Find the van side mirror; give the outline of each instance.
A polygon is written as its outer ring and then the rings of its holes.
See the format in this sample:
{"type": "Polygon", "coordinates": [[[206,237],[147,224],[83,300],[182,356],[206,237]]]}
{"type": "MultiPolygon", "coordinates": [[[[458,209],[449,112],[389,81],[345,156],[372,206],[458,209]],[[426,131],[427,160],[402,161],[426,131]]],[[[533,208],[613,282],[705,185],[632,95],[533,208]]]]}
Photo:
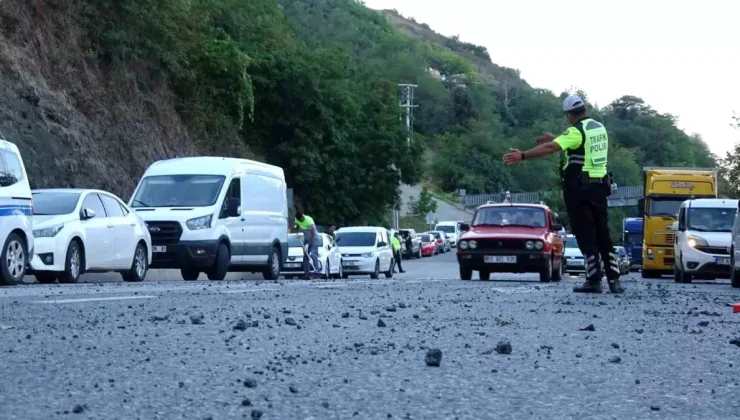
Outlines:
{"type": "Polygon", "coordinates": [[[674,231],[678,231],[679,227],[679,225],[678,221],[674,221],[670,226],[669,229],[674,231]]]}
{"type": "Polygon", "coordinates": [[[96,215],[95,211],[89,208],[85,208],[82,212],[82,219],[84,220],[88,220],[94,218],[96,215]]]}
{"type": "Polygon", "coordinates": [[[387,243],[380,241],[382,242],[378,242],[377,246],[380,247],[384,247],[388,245],[387,243]]]}
{"type": "Polygon", "coordinates": [[[227,204],[226,213],[227,217],[236,217],[240,216],[241,213],[240,208],[240,200],[237,198],[230,198],[227,204]]]}
{"type": "Polygon", "coordinates": [[[551,230],[554,231],[558,231],[562,230],[563,226],[560,224],[554,224],[551,226],[551,230]]]}
{"type": "Polygon", "coordinates": [[[466,232],[470,230],[470,225],[466,223],[462,223],[461,225],[460,223],[460,230],[464,232],[466,232]]]}
{"type": "Polygon", "coordinates": [[[645,200],[646,199],[642,198],[638,200],[638,216],[640,217],[644,217],[645,213],[645,200]]]}

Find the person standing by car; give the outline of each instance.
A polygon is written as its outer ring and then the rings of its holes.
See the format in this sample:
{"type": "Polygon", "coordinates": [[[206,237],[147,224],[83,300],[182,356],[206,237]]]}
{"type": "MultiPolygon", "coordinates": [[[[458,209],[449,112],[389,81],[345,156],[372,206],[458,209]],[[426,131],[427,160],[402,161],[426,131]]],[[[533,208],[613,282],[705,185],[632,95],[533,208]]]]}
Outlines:
{"type": "Polygon", "coordinates": [[[328,227],[328,228],[326,233],[335,241],[336,241],[336,237],[335,232],[337,230],[337,226],[334,224],[330,224],[328,227]]]}
{"type": "Polygon", "coordinates": [[[395,232],[391,239],[394,257],[395,260],[398,267],[399,273],[405,273],[405,269],[403,271],[402,264],[401,245],[399,232],[395,232]]]}
{"type": "Polygon", "coordinates": [[[536,139],[538,147],[525,151],[513,149],[503,157],[504,163],[510,165],[526,159],[535,159],[547,156],[563,150],[564,165],[561,170],[561,174],[564,198],[572,229],[586,259],[586,282],[581,286],[574,287],[573,291],[577,293],[601,293],[604,267],[611,294],[624,292],[619,280],[620,276],[619,264],[609,235],[607,206],[607,198],[611,193],[611,175],[607,172],[608,144],[607,132],[604,125],[588,117],[585,103],[578,95],[571,95],[563,101],[563,110],[571,127],[560,136],[556,136],[551,133],[544,133],[536,139]]]}
{"type": "Polygon", "coordinates": [[[304,246],[306,249],[306,253],[304,253],[303,264],[304,273],[306,278],[309,278],[311,274],[315,274],[319,273],[318,246],[318,231],[313,219],[309,215],[304,215],[301,211],[297,211],[295,217],[296,224],[303,234],[304,242],[304,246]],[[310,256],[314,269],[312,272],[310,269],[309,261],[307,256],[310,256]]]}

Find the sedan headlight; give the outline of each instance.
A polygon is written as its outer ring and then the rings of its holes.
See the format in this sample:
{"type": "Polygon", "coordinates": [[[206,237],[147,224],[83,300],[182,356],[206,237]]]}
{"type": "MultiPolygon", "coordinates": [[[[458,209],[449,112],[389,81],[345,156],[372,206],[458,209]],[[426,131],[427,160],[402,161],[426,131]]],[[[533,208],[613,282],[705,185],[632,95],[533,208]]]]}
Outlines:
{"type": "Polygon", "coordinates": [[[373,252],[370,252],[362,254],[362,257],[365,258],[371,258],[375,255],[374,254],[373,252]]]}
{"type": "Polygon", "coordinates": [[[541,241],[536,241],[535,244],[535,248],[539,250],[543,248],[544,247],[544,243],[541,241]]]}
{"type": "Polygon", "coordinates": [[[56,226],[48,228],[38,229],[33,231],[33,236],[36,238],[52,237],[56,236],[59,232],[63,228],[64,224],[61,224],[56,226]]]}
{"type": "Polygon", "coordinates": [[[533,241],[527,241],[525,244],[526,248],[529,250],[530,250],[534,249],[534,245],[535,246],[533,241]]]}
{"type": "Polygon", "coordinates": [[[203,216],[191,219],[186,222],[187,227],[191,230],[198,230],[211,228],[212,215],[203,216]]]}
{"type": "Polygon", "coordinates": [[[469,244],[468,244],[471,249],[473,249],[477,248],[477,242],[474,240],[469,241],[469,244]]]}
{"type": "Polygon", "coordinates": [[[462,241],[458,244],[461,250],[462,249],[467,249],[468,247],[468,242],[466,241],[462,241]]]}
{"type": "Polygon", "coordinates": [[[700,237],[694,236],[689,236],[688,241],[687,239],[687,244],[692,247],[703,246],[708,246],[708,244],[706,240],[700,237]]]}

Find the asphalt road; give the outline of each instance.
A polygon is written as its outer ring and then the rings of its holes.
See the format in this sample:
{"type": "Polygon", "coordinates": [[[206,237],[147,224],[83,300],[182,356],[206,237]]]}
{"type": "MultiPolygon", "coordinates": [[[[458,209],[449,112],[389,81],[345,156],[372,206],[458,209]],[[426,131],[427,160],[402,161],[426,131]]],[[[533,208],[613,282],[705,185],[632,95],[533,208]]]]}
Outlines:
{"type": "Polygon", "coordinates": [[[534,275],[500,275],[490,282],[458,280],[454,254],[406,262],[408,273],[393,280],[361,278],[326,282],[281,281],[277,282],[241,281],[210,282],[152,281],[139,284],[116,282],[67,285],[24,285],[0,290],[0,419],[208,419],[255,418],[272,419],[515,419],[558,418],[717,419],[740,418],[740,347],[729,342],[740,337],[740,314],[733,314],[728,304],[740,301],[740,294],[725,282],[679,285],[669,279],[646,281],[630,275],[624,296],[572,294],[575,279],[541,285],[534,275]],[[442,351],[441,366],[427,366],[424,358],[431,347],[442,351]],[[511,344],[511,354],[506,354],[505,339],[511,344]]]}

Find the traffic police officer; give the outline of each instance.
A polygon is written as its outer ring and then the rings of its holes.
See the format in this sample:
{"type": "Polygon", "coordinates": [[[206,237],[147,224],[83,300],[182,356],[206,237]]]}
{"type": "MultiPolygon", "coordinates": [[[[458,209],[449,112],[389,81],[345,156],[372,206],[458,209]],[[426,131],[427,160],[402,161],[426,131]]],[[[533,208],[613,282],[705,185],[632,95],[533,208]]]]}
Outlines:
{"type": "Polygon", "coordinates": [[[503,157],[503,161],[510,165],[523,160],[541,158],[563,150],[564,163],[561,174],[564,198],[572,229],[580,248],[586,259],[586,282],[581,286],[573,288],[576,293],[601,293],[605,267],[608,285],[611,293],[620,293],[624,291],[619,281],[620,271],[608,229],[607,198],[611,193],[611,176],[607,173],[608,141],[607,131],[602,124],[588,117],[585,103],[578,95],[571,95],[563,101],[563,110],[571,127],[559,136],[546,132],[537,138],[538,147],[525,151],[513,149],[503,157]]]}

